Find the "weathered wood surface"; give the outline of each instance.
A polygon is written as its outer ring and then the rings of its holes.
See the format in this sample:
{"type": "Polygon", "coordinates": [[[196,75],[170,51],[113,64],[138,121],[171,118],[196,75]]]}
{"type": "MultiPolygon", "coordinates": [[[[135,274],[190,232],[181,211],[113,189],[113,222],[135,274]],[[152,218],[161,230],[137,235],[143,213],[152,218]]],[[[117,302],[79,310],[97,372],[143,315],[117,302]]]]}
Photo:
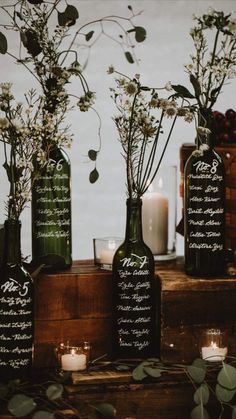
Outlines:
{"type": "MultiPolygon", "coordinates": [[[[184,373],[169,373],[156,380],[141,382],[135,382],[132,378],[130,372],[104,371],[106,372],[96,372],[89,374],[83,374],[75,373],[72,378],[77,384],[65,384],[64,399],[68,404],[67,412],[59,410],[65,417],[69,417],[72,412],[71,406],[76,405],[79,411],[81,419],[88,419],[91,415],[91,406],[101,402],[110,403],[114,406],[117,412],[117,419],[121,419],[134,417],[136,419],[189,419],[191,410],[194,407],[193,396],[195,389],[184,373]],[[87,379],[90,374],[94,375],[92,380],[87,379]],[[80,409],[81,404],[83,405],[83,409],[80,409]]],[[[216,406],[211,402],[209,410],[213,417],[218,417],[215,412],[216,406]]],[[[0,419],[10,419],[13,417],[0,411],[0,419]]]]}
{"type": "MultiPolygon", "coordinates": [[[[92,343],[92,357],[100,356],[106,353],[110,354],[111,346],[112,320],[111,293],[111,272],[103,270],[93,266],[92,262],[82,262],[74,264],[71,270],[53,274],[42,274],[36,282],[36,308],[35,345],[35,366],[49,366],[55,364],[54,348],[59,342],[69,340],[75,342],[88,341],[92,343]]],[[[173,362],[191,362],[199,353],[198,342],[202,330],[207,327],[219,327],[227,331],[230,354],[236,356],[236,338],[235,334],[236,318],[236,279],[228,278],[209,279],[188,277],[183,270],[183,258],[177,258],[177,260],[166,264],[162,263],[156,266],[156,275],[161,287],[161,295],[156,297],[161,300],[161,354],[164,361],[173,362]]]]}

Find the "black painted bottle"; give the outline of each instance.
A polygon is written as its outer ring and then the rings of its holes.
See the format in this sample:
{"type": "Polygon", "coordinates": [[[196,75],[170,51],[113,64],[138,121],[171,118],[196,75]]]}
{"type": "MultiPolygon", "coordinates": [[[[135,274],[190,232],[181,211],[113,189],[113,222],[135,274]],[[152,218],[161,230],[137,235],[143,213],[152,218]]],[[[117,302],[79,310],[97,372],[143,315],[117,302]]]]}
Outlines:
{"type": "Polygon", "coordinates": [[[185,232],[185,269],[187,274],[195,276],[218,276],[224,274],[225,220],[225,175],[224,164],[221,158],[212,147],[210,136],[205,136],[201,138],[202,143],[200,147],[192,153],[187,162],[185,168],[185,191],[184,196],[185,232]]]}
{"type": "Polygon", "coordinates": [[[29,376],[32,367],[33,347],[34,319],[34,290],[32,278],[22,265],[21,261],[20,238],[20,232],[21,226],[19,221],[6,220],[4,226],[4,251],[2,264],[0,270],[0,381],[18,378],[23,378],[29,376]]]}
{"type": "Polygon", "coordinates": [[[142,217],[141,213],[142,203],[141,199],[127,199],[127,216],[125,241],[117,250],[114,256],[113,263],[113,313],[114,317],[113,340],[113,356],[116,358],[133,358],[138,359],[150,356],[158,355],[159,351],[157,315],[157,301],[158,297],[156,281],[154,273],[154,259],[151,251],[143,241],[142,230],[142,217]]]}
{"type": "Polygon", "coordinates": [[[32,189],[32,255],[34,264],[44,264],[46,269],[51,270],[55,270],[69,268],[72,262],[71,251],[72,253],[71,222],[71,183],[70,162],[66,153],[59,148],[55,147],[50,153],[48,161],[44,168],[40,170],[40,174],[34,182],[32,189]]]}

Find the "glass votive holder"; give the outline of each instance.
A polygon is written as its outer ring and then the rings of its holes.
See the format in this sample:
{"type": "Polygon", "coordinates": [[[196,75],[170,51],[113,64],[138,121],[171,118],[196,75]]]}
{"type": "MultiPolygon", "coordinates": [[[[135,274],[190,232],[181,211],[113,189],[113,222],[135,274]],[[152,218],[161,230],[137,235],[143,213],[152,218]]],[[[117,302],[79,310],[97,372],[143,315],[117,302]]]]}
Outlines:
{"type": "Polygon", "coordinates": [[[63,371],[72,371],[70,372],[79,371],[86,371],[88,366],[89,358],[87,347],[88,342],[85,342],[78,345],[71,344],[68,340],[66,343],[61,342],[56,348],[55,352],[57,357],[58,364],[63,371]]]}
{"type": "Polygon", "coordinates": [[[150,247],[156,261],[162,261],[174,259],[176,256],[176,211],[177,207],[176,202],[176,166],[163,166],[158,171],[157,175],[154,180],[149,186],[147,192],[144,194],[142,199],[143,203],[142,213],[143,233],[144,242],[150,247]]]}
{"type": "Polygon", "coordinates": [[[94,256],[94,263],[99,266],[103,269],[110,270],[112,270],[112,264],[114,255],[117,249],[122,243],[124,239],[116,237],[105,237],[103,238],[94,238],[93,240],[94,256]]]}
{"type": "Polygon", "coordinates": [[[228,349],[225,340],[225,335],[220,329],[214,328],[210,328],[212,329],[206,329],[202,332],[200,340],[200,351],[202,358],[203,359],[210,362],[219,362],[224,360],[227,355],[228,349]]]}

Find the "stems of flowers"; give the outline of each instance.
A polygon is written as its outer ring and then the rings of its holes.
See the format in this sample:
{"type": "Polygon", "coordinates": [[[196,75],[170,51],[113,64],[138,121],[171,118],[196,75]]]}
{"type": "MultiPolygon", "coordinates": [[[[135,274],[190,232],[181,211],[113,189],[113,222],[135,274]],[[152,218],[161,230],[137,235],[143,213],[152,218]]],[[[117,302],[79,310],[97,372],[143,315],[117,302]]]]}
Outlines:
{"type": "Polygon", "coordinates": [[[126,161],[127,190],[129,198],[139,198],[144,194],[155,177],[157,173],[163,158],[175,124],[177,116],[182,116],[187,121],[192,122],[193,115],[188,108],[183,106],[183,100],[180,107],[173,95],[166,99],[160,97],[157,91],[162,90],[171,90],[170,82],[163,88],[154,88],[141,85],[139,80],[140,76],[138,74],[132,79],[115,70],[111,65],[108,70],[109,74],[115,73],[119,76],[116,80],[116,89],[111,88],[112,96],[119,114],[113,118],[117,128],[119,137],[123,151],[123,155],[126,161]],[[163,134],[163,125],[166,118],[173,118],[172,124],[166,134],[166,138],[162,144],[162,151],[159,151],[160,135],[163,134]]]}

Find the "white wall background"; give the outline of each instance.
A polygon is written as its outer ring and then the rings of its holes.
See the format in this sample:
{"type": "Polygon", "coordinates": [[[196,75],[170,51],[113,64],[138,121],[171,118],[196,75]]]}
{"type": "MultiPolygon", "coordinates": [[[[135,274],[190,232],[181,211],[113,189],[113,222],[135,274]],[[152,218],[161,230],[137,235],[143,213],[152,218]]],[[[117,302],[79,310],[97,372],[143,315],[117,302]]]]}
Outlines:
{"type": "MultiPolygon", "coordinates": [[[[123,237],[125,225],[125,178],[124,163],[120,154],[120,147],[114,125],[111,118],[115,112],[108,89],[113,83],[113,77],[105,72],[111,63],[121,71],[131,76],[139,72],[144,84],[155,85],[164,85],[169,79],[172,83],[188,85],[186,74],[183,67],[189,60],[189,55],[193,50],[189,31],[193,24],[192,15],[205,13],[210,6],[218,10],[230,12],[236,9],[236,0],[86,0],[69,0],[80,10],[80,24],[107,15],[114,14],[128,16],[127,6],[131,4],[135,11],[143,10],[142,15],[137,18],[135,23],[145,27],[148,33],[146,41],[136,47],[136,55],[141,59],[139,66],[128,64],[123,56],[122,51],[108,39],[103,38],[92,51],[90,61],[85,73],[91,89],[97,93],[96,107],[102,119],[102,132],[103,146],[98,162],[98,169],[100,173],[99,181],[93,185],[89,184],[88,176],[92,167],[86,156],[88,149],[97,147],[96,125],[97,121],[93,112],[83,113],[76,111],[69,117],[74,135],[73,147],[69,152],[72,165],[72,199],[73,221],[73,259],[93,258],[92,238],[114,235],[123,237]]],[[[0,55],[0,82],[12,81],[15,97],[22,101],[22,96],[33,84],[28,72],[17,65],[8,57],[0,55]]],[[[194,126],[178,121],[163,164],[179,165],[179,149],[182,143],[194,140],[194,126]]],[[[22,248],[24,255],[31,255],[31,222],[30,207],[22,214],[22,248]]],[[[225,87],[215,109],[225,112],[226,108],[235,108],[236,82],[225,87]]],[[[5,220],[4,204],[8,191],[8,185],[4,171],[0,167],[0,224],[5,220]]],[[[17,51],[18,45],[17,34],[12,34],[9,40],[11,51],[17,51]]],[[[180,255],[183,251],[183,238],[177,235],[177,250],[180,255]]],[[[14,1],[0,0],[2,6],[14,1]]],[[[0,148],[0,162],[3,162],[3,149],[0,148]]],[[[181,202],[178,198],[178,214],[180,214],[181,202]]],[[[0,15],[0,24],[4,17],[0,15]]]]}

